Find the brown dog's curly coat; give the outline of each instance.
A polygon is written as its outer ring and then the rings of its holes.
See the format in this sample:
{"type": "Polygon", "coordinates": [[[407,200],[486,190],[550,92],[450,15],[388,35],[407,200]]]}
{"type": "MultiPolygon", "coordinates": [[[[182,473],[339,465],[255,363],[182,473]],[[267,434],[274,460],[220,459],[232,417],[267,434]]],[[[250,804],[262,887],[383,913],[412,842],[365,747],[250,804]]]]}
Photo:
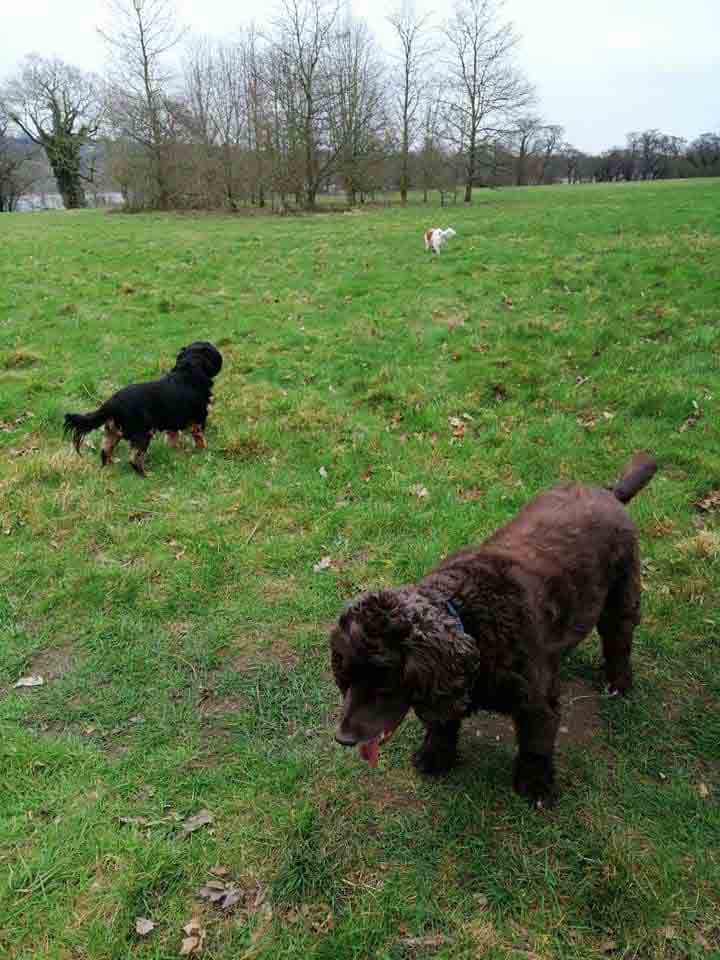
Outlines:
{"type": "Polygon", "coordinates": [[[564,486],[545,492],[526,505],[517,516],[478,547],[464,549],[450,557],[416,585],[365,594],[343,613],[330,636],[333,673],[345,700],[335,739],[345,746],[359,745],[362,755],[374,766],[380,744],[389,738],[411,707],[426,727],[425,739],[413,758],[418,769],[425,774],[444,774],[457,758],[457,739],[462,719],[480,708],[513,715],[518,747],[514,778],[514,789],[537,807],[553,801],[555,794],[553,752],[559,721],[559,668],[562,655],[574,647],[596,627],[601,637],[608,687],[612,694],[624,694],[633,686],[630,656],[633,633],[640,615],[640,581],[637,531],[623,506],[649,482],[658,467],[653,457],[638,453],[614,487],[564,486]]]}

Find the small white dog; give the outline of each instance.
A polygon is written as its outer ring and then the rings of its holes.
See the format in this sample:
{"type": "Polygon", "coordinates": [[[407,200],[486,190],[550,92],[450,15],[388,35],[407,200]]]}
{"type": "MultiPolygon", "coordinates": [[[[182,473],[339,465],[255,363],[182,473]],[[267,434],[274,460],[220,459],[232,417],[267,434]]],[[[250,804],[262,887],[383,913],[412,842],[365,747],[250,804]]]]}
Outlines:
{"type": "Polygon", "coordinates": [[[441,246],[445,244],[450,238],[456,236],[456,231],[450,227],[444,230],[440,228],[431,228],[425,231],[424,237],[425,247],[426,251],[430,250],[435,254],[439,255],[441,246]]]}

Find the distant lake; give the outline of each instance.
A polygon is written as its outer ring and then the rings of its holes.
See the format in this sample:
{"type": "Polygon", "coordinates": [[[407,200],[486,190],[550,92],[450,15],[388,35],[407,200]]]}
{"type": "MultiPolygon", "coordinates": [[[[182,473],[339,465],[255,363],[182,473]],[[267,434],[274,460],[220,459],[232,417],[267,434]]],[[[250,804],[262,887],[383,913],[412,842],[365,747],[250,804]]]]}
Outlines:
{"type": "MultiPolygon", "coordinates": [[[[63,209],[62,197],[57,193],[43,193],[39,194],[27,194],[20,197],[16,208],[17,212],[29,212],[41,210],[63,209]]],[[[86,193],[86,200],[89,207],[121,206],[123,202],[122,195],[118,192],[86,193]]]]}

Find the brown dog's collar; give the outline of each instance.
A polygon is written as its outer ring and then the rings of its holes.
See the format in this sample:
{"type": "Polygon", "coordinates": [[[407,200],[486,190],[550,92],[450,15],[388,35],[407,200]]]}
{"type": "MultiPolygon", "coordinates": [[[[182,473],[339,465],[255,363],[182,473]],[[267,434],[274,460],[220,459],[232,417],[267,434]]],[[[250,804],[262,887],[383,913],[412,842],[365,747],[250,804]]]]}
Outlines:
{"type": "Polygon", "coordinates": [[[450,598],[445,601],[446,610],[457,620],[459,625],[462,632],[464,633],[468,632],[465,629],[462,619],[459,612],[457,608],[450,598]]]}

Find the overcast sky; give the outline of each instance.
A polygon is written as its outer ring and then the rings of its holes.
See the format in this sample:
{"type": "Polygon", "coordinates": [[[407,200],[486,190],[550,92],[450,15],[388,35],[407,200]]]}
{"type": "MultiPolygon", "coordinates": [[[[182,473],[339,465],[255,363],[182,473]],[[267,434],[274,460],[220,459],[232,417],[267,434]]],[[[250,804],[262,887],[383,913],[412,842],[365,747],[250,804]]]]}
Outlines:
{"type": "MultiPolygon", "coordinates": [[[[547,121],[563,124],[568,140],[584,151],[595,152],[624,142],[627,131],[657,127],[666,133],[691,139],[703,132],[720,130],[720,0],[506,0],[505,11],[523,38],[518,61],[538,91],[540,112],[547,121]]],[[[4,37],[0,41],[0,77],[6,76],[21,57],[30,52],[59,56],[68,62],[87,69],[102,71],[106,53],[94,29],[103,14],[103,0],[8,0],[2,19],[4,37]]],[[[202,33],[231,38],[242,19],[254,15],[261,24],[271,8],[271,2],[251,4],[228,0],[177,0],[181,22],[202,33]]],[[[384,19],[394,0],[353,0],[353,12],[367,20],[385,47],[392,39],[384,19]]],[[[453,0],[428,0],[425,9],[432,9],[437,23],[449,12],[453,0]]]]}

